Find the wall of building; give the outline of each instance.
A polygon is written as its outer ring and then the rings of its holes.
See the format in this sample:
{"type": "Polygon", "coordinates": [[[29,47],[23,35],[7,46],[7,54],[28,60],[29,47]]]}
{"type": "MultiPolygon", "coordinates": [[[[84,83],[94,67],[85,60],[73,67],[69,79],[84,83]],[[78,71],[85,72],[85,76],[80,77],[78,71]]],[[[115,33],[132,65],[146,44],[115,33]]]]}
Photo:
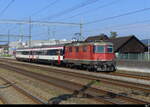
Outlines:
{"type": "Polygon", "coordinates": [[[123,46],[122,47],[119,51],[122,53],[144,53],[146,51],[146,47],[139,42],[136,38],[133,38],[130,40],[123,46]]]}
{"type": "Polygon", "coordinates": [[[0,54],[1,56],[4,52],[4,49],[2,48],[0,48],[0,54]]]}
{"type": "Polygon", "coordinates": [[[9,55],[13,55],[13,52],[18,48],[24,48],[23,43],[19,41],[15,41],[17,42],[10,42],[9,45],[9,55]]]}

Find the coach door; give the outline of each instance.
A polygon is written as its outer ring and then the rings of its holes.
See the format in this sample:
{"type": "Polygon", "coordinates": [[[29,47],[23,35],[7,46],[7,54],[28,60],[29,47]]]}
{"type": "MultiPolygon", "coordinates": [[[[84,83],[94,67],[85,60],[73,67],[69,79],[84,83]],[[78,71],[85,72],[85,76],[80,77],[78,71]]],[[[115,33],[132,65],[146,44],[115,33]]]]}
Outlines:
{"type": "Polygon", "coordinates": [[[32,61],[32,56],[33,58],[32,54],[32,51],[29,51],[29,60],[32,61]]]}
{"type": "Polygon", "coordinates": [[[61,50],[59,50],[57,51],[58,59],[58,63],[60,66],[61,62],[61,50]]]}

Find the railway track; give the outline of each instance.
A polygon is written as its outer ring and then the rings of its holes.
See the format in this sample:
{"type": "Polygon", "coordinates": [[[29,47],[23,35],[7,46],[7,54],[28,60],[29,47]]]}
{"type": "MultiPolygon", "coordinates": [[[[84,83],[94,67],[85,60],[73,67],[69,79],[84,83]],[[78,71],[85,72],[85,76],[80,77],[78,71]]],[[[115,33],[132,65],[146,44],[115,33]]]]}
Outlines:
{"type": "Polygon", "coordinates": [[[147,94],[150,94],[150,88],[149,88],[150,86],[148,85],[138,84],[127,82],[115,80],[110,78],[111,79],[106,78],[102,78],[101,76],[101,78],[90,75],[77,73],[75,72],[68,72],[64,70],[58,70],[54,69],[50,68],[52,69],[45,67],[43,67],[35,65],[26,64],[14,62],[10,63],[12,62],[6,62],[9,63],[12,65],[14,64],[15,65],[21,66],[25,66],[29,68],[38,69],[44,71],[57,73],[61,74],[75,77],[80,78],[82,78],[90,80],[98,80],[104,83],[112,85],[121,86],[127,88],[127,87],[138,91],[141,91],[147,94]]]}
{"type": "MultiPolygon", "coordinates": [[[[85,92],[81,93],[81,94],[85,96],[93,99],[104,103],[107,104],[149,104],[149,102],[143,101],[138,99],[132,98],[128,96],[123,95],[114,93],[107,91],[95,88],[89,87],[91,88],[88,88],[85,92]]],[[[60,88],[62,88],[70,91],[75,92],[81,88],[84,87],[86,87],[81,84],[72,82],[61,79],[60,79],[53,77],[44,75],[37,73],[32,72],[30,71],[15,67],[11,66],[7,64],[0,64],[0,67],[8,70],[16,72],[29,77],[45,82],[49,84],[51,84],[60,88]]]]}
{"type": "MultiPolygon", "coordinates": [[[[20,87],[8,80],[0,76],[0,79],[5,82],[7,83],[5,84],[9,84],[9,86],[13,87],[13,88],[24,96],[26,97],[36,104],[47,104],[43,101],[41,101],[43,100],[34,96],[26,90],[20,87]]],[[[2,103],[3,104],[9,104],[7,100],[8,99],[6,99],[1,96],[0,99],[0,100],[2,103]]]]}
{"type": "MultiPolygon", "coordinates": [[[[150,80],[150,76],[147,76],[145,75],[144,77],[143,75],[139,75],[139,74],[133,74],[132,72],[130,75],[129,73],[123,73],[118,71],[118,72],[112,72],[112,73],[103,73],[102,71],[101,74],[112,75],[112,76],[122,76],[123,77],[135,78],[136,79],[150,80]]],[[[15,59],[7,59],[7,60],[6,59],[0,59],[1,60],[8,63],[11,63],[10,61],[14,61],[12,63],[15,63],[16,64],[24,65],[20,63],[15,62],[16,60],[15,59]],[[8,60],[9,60],[9,61],[8,60]]],[[[82,72],[86,72],[86,71],[82,71],[82,72]]],[[[32,67],[33,65],[31,65],[32,67]]],[[[62,71],[64,71],[63,69],[62,71]]],[[[99,72],[98,74],[100,74],[99,72]]],[[[29,66],[29,67],[31,67],[29,66]]]]}
{"type": "Polygon", "coordinates": [[[0,96],[0,104],[8,104],[8,103],[4,97],[0,96]]]}

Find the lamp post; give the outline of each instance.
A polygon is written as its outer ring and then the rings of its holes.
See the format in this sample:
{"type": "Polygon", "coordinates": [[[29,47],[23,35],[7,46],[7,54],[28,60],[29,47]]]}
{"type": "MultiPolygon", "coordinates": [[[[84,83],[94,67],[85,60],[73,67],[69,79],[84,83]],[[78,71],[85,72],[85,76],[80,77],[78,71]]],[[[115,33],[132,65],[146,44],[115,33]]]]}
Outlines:
{"type": "Polygon", "coordinates": [[[7,52],[8,56],[10,52],[10,30],[8,30],[8,54],[7,52]]]}
{"type": "Polygon", "coordinates": [[[31,44],[32,34],[32,24],[31,26],[32,22],[31,17],[29,19],[29,48],[31,48],[31,44]]]}

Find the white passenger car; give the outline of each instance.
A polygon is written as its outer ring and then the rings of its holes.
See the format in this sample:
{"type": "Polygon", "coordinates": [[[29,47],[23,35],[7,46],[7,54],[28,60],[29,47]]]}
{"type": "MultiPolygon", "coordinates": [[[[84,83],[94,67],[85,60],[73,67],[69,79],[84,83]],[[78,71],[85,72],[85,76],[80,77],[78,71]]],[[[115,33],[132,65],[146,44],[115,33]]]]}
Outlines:
{"type": "Polygon", "coordinates": [[[56,63],[61,64],[61,63],[63,60],[64,50],[64,46],[47,46],[43,47],[39,47],[31,48],[17,49],[16,52],[16,59],[19,60],[25,61],[36,62],[41,62],[52,63],[50,64],[56,63]]]}

